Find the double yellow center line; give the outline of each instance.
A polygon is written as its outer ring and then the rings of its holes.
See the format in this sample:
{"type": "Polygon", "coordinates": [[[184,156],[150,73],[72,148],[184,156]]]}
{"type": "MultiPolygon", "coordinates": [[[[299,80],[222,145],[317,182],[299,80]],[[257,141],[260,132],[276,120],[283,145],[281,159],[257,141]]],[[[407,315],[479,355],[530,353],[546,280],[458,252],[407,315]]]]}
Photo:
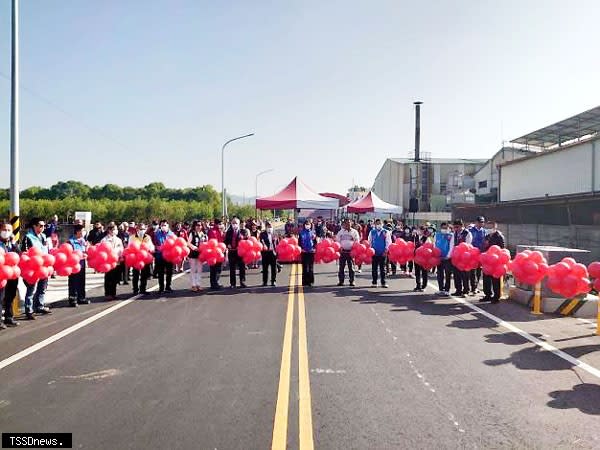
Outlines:
{"type": "Polygon", "coordinates": [[[296,292],[296,286],[298,289],[298,332],[299,406],[299,450],[314,450],[309,370],[304,295],[302,286],[297,284],[297,278],[302,276],[302,268],[294,264],[291,269],[288,297],[288,303],[284,335],[277,402],[274,423],[272,446],[272,450],[285,450],[287,446],[287,436],[289,405],[292,346],[294,312],[296,292]]]}

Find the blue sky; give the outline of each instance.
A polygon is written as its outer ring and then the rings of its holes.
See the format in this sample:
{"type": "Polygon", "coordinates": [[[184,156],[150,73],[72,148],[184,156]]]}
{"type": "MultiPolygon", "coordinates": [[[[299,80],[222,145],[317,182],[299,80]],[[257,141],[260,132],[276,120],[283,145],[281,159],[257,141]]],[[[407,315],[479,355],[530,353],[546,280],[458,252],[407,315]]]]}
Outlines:
{"type": "MultiPolygon", "coordinates": [[[[551,0],[504,1],[271,1],[21,0],[21,84],[21,122],[22,186],[49,185],[61,180],[76,179],[91,184],[113,183],[140,186],[155,180],[176,187],[212,184],[220,190],[220,147],[226,139],[254,131],[256,136],[230,145],[226,159],[226,184],[230,193],[253,196],[255,174],[265,169],[275,169],[260,179],[260,195],[271,194],[297,174],[316,189],[343,192],[354,182],[370,186],[386,157],[404,157],[414,148],[414,100],[422,100],[422,149],[437,157],[490,157],[502,142],[600,104],[600,61],[598,57],[600,2],[551,0]]],[[[10,82],[2,76],[10,75],[10,0],[0,1],[0,137],[4,163],[0,165],[0,185],[8,187],[10,82]]]]}

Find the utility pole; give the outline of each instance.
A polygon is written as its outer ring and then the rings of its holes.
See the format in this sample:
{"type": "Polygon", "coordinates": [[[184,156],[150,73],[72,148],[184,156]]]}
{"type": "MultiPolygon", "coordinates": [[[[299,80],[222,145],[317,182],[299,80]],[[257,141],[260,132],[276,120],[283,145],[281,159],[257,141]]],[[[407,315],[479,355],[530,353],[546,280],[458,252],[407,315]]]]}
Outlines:
{"type": "Polygon", "coordinates": [[[11,103],[10,154],[10,194],[11,202],[10,221],[13,227],[13,233],[18,241],[20,232],[19,172],[19,47],[18,43],[19,11],[19,0],[12,0],[12,22],[11,45],[11,103]]]}

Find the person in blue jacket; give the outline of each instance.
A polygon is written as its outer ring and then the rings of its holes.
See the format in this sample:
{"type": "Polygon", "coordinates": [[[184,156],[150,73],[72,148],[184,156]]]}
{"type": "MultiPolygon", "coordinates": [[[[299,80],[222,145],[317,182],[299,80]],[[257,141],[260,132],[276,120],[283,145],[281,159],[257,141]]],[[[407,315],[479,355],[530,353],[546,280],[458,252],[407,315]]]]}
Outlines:
{"type": "Polygon", "coordinates": [[[378,269],[381,282],[381,287],[386,288],[388,287],[385,277],[385,262],[388,248],[391,244],[391,233],[385,229],[383,227],[381,219],[377,218],[375,221],[375,227],[369,232],[368,241],[375,252],[374,256],[372,258],[372,286],[377,287],[378,269]]]}
{"type": "Polygon", "coordinates": [[[454,241],[453,234],[447,223],[443,222],[440,227],[440,231],[435,233],[435,247],[441,250],[441,255],[440,263],[437,268],[437,278],[439,290],[438,290],[437,295],[448,296],[450,295],[450,290],[452,267],[450,259],[454,245],[454,241]]]}
{"type": "Polygon", "coordinates": [[[314,263],[316,247],[318,240],[316,233],[313,229],[311,219],[307,219],[299,233],[298,242],[301,249],[302,275],[302,286],[312,287],[314,283],[314,263]]]}
{"type": "MultiPolygon", "coordinates": [[[[486,221],[484,217],[480,216],[474,226],[470,226],[469,230],[472,236],[472,240],[471,244],[482,252],[485,252],[485,238],[487,233],[485,226],[486,221]]],[[[479,267],[470,271],[469,276],[471,290],[470,295],[476,295],[479,291],[478,286],[482,276],[482,271],[481,267],[479,267]]]]}
{"type": "Polygon", "coordinates": [[[167,220],[164,219],[160,221],[160,228],[154,234],[153,239],[153,243],[155,247],[155,267],[157,272],[159,285],[158,293],[161,294],[165,292],[169,293],[172,292],[171,284],[174,265],[163,258],[161,249],[167,238],[171,236],[175,237],[175,235],[169,228],[169,224],[167,220]],[[165,274],[166,276],[166,284],[165,281],[165,274]]]}

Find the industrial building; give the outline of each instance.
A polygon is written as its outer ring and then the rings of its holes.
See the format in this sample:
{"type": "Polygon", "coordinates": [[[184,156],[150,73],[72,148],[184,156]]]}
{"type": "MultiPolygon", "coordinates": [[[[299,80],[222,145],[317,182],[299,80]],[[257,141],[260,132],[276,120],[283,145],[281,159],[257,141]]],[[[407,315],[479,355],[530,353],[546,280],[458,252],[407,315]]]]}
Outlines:
{"type": "Polygon", "coordinates": [[[514,144],[523,145],[525,149],[535,148],[539,151],[530,156],[506,163],[500,166],[500,201],[509,201],[572,195],[590,194],[600,191],[600,178],[596,173],[600,165],[600,106],[510,141],[514,144]]]}
{"type": "Polygon", "coordinates": [[[386,160],[376,177],[373,186],[373,191],[386,202],[402,206],[404,211],[409,211],[410,198],[419,198],[419,211],[447,211],[452,203],[474,202],[475,173],[487,163],[487,159],[431,158],[427,153],[423,153],[416,162],[414,157],[404,158],[390,158],[386,160]]]}

